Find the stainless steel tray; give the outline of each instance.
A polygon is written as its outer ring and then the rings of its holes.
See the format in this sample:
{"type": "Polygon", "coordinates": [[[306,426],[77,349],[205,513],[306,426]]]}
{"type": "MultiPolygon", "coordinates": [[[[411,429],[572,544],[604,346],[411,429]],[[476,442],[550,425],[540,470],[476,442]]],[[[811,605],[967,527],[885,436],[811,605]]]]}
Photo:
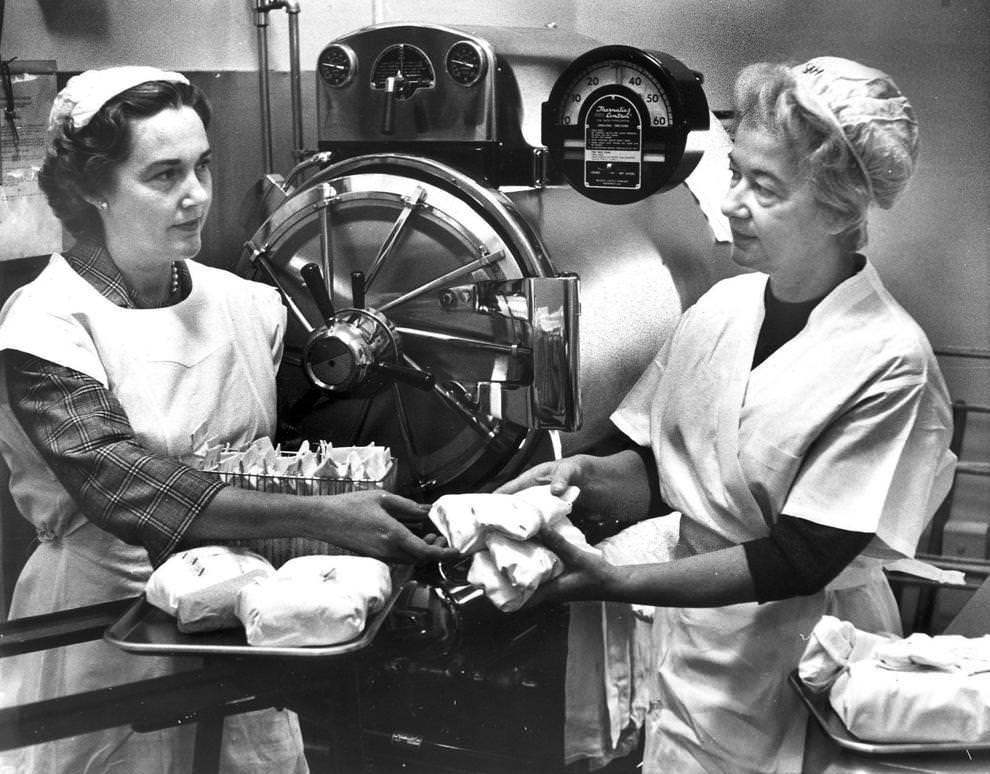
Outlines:
{"type": "Polygon", "coordinates": [[[369,618],[362,633],[353,640],[326,646],[284,647],[249,646],[242,628],[191,634],[179,632],[174,618],[146,601],[143,595],[120,616],[105,632],[104,639],[126,651],[150,655],[219,655],[321,658],[343,655],[361,650],[371,644],[391,610],[403,587],[411,578],[414,568],[410,565],[397,565],[392,567],[392,594],[383,607],[369,618]]]}
{"type": "Polygon", "coordinates": [[[990,742],[945,742],[899,743],[868,742],[860,739],[851,734],[839,716],[832,708],[829,702],[827,693],[815,693],[806,687],[795,669],[789,676],[789,681],[821,728],[825,735],[839,746],[859,753],[888,755],[901,754],[935,754],[945,752],[952,752],[990,750],[990,742]]]}

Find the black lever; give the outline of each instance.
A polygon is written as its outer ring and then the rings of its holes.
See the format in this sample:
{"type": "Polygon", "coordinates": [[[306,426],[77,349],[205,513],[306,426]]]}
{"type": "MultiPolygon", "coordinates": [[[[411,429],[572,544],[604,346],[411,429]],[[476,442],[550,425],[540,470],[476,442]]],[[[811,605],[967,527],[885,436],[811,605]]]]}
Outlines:
{"type": "Polygon", "coordinates": [[[301,269],[300,273],[320,313],[324,318],[328,325],[334,316],[334,307],[318,263],[309,262],[301,269]]]}
{"type": "Polygon", "coordinates": [[[432,389],[435,383],[435,379],[432,373],[413,368],[380,362],[372,364],[373,369],[398,381],[420,390],[428,391],[432,389]]]}
{"type": "Polygon", "coordinates": [[[395,107],[396,91],[401,73],[396,77],[389,76],[386,80],[384,95],[385,102],[382,120],[381,133],[385,135],[390,135],[394,133],[395,121],[395,107]]]}
{"type": "Polygon", "coordinates": [[[365,287],[365,274],[361,271],[352,271],[351,276],[352,300],[352,307],[358,309],[364,309],[366,300],[365,287]]]}

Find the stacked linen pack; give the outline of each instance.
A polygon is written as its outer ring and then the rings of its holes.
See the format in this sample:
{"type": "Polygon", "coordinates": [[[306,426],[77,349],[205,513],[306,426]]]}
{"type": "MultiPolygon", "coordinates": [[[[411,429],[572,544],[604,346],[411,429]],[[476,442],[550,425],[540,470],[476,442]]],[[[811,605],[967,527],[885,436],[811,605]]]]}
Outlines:
{"type": "Polygon", "coordinates": [[[517,611],[532,595],[541,584],[563,572],[561,561],[535,538],[540,529],[546,527],[556,532],[573,544],[589,551],[595,551],[567,517],[578,494],[577,487],[571,487],[561,496],[552,495],[547,485],[534,487],[512,494],[455,494],[441,496],[431,507],[430,519],[452,547],[465,554],[473,554],[467,580],[484,589],[487,597],[503,612],[517,611]]]}
{"type": "Polygon", "coordinates": [[[857,630],[851,623],[824,615],[813,631],[799,666],[798,675],[811,690],[828,692],[830,705],[852,734],[864,741],[886,743],[947,743],[976,744],[990,741],[990,635],[974,638],[952,635],[931,636],[917,633],[905,638],[885,637],[857,630]]]}
{"type": "Polygon", "coordinates": [[[312,555],[291,559],[277,570],[261,556],[240,547],[204,546],[175,554],[152,573],[145,590],[147,602],[177,618],[178,630],[188,633],[206,632],[243,626],[249,646],[290,647],[312,645],[333,645],[355,638],[364,630],[368,617],[384,607],[392,592],[391,571],[385,563],[369,557],[312,555]]]}
{"type": "Polygon", "coordinates": [[[236,612],[244,627],[248,643],[253,646],[276,647],[294,647],[338,644],[355,638],[364,630],[368,617],[382,608],[392,593],[391,575],[387,564],[373,558],[353,556],[314,556],[296,557],[285,563],[273,576],[257,579],[242,588],[238,595],[236,612]]]}
{"type": "Polygon", "coordinates": [[[235,627],[240,624],[235,613],[236,598],[241,588],[256,579],[274,575],[275,569],[265,558],[245,548],[209,545],[186,550],[172,555],[152,573],[146,585],[145,596],[149,603],[176,618],[179,631],[189,633],[213,631],[235,627]]]}

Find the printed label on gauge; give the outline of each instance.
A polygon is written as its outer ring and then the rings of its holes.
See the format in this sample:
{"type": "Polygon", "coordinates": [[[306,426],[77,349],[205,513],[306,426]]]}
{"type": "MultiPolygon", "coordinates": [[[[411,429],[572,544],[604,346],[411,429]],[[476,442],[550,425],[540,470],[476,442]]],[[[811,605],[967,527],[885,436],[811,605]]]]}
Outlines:
{"type": "Polygon", "coordinates": [[[639,112],[631,101],[622,95],[609,94],[594,102],[588,109],[585,122],[585,186],[593,188],[613,188],[638,189],[641,183],[642,167],[642,125],[639,112]]]}

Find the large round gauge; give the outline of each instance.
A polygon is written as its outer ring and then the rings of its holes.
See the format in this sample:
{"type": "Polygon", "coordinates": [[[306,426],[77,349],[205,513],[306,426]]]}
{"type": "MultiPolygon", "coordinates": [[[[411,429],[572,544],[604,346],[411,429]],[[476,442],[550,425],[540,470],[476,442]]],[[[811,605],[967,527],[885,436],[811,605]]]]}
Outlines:
{"type": "Polygon", "coordinates": [[[453,44],[448,51],[445,58],[445,65],[448,75],[457,83],[463,86],[471,86],[478,82],[486,72],[486,58],[483,50],[477,43],[467,40],[462,40],[453,44]]]}
{"type": "Polygon", "coordinates": [[[350,47],[340,44],[330,44],[320,53],[317,63],[317,70],[322,81],[331,87],[340,88],[350,83],[354,76],[357,66],[355,54],[350,47]]]}
{"type": "Polygon", "coordinates": [[[579,192],[597,201],[618,204],[638,201],[654,193],[674,187],[687,177],[701,158],[701,142],[689,141],[691,134],[706,132],[709,126],[708,104],[701,86],[702,77],[668,54],[623,46],[606,46],[589,51],[576,59],[558,78],[543,109],[543,141],[567,181],[579,192]]]}
{"type": "Polygon", "coordinates": [[[371,85],[373,89],[386,90],[390,88],[389,84],[390,78],[397,97],[404,98],[412,95],[417,89],[433,87],[435,83],[435,72],[429,59],[422,49],[410,44],[401,43],[390,46],[380,53],[374,64],[371,77],[371,85]]]}

